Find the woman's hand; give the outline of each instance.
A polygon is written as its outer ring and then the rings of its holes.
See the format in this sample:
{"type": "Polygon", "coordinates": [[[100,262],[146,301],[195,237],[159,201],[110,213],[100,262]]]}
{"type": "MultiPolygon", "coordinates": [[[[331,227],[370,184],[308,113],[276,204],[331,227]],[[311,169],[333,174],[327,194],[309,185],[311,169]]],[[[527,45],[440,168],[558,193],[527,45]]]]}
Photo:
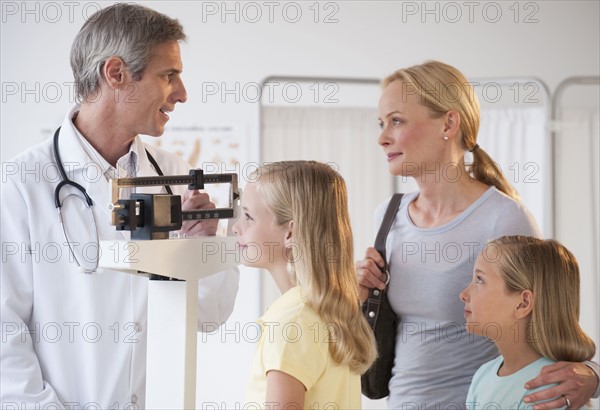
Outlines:
{"type": "Polygon", "coordinates": [[[554,398],[556,399],[547,402],[536,404],[533,408],[537,410],[555,409],[565,407],[572,409],[578,409],[587,403],[594,393],[598,384],[598,379],[595,373],[588,366],[583,363],[575,362],[566,362],[562,361],[543,367],[539,375],[525,384],[525,388],[532,389],[545,385],[558,383],[557,386],[550,387],[535,393],[530,394],[524,397],[524,402],[529,403],[533,403],[554,398]],[[570,405],[567,407],[567,398],[570,405]]]}
{"type": "Polygon", "coordinates": [[[381,272],[386,263],[375,248],[369,247],[366,252],[364,259],[356,262],[355,267],[357,274],[357,278],[359,286],[359,296],[362,303],[368,298],[369,289],[374,288],[385,289],[386,273],[381,272]]]}

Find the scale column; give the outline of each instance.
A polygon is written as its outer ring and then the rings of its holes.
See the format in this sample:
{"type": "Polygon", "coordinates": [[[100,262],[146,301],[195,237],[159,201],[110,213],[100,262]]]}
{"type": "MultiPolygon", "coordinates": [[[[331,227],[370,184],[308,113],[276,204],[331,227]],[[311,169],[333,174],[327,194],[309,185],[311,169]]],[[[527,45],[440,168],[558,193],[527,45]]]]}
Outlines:
{"type": "Polygon", "coordinates": [[[150,280],[148,286],[148,324],[147,355],[146,409],[195,409],[196,403],[196,379],[198,316],[197,310],[198,304],[198,280],[176,281],[150,280]]]}

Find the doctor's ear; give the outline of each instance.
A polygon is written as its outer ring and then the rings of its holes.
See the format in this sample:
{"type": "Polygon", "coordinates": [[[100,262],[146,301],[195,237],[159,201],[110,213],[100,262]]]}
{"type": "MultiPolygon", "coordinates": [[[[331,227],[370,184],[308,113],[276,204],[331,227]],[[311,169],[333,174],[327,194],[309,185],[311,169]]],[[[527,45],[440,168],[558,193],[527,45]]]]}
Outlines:
{"type": "Polygon", "coordinates": [[[103,77],[111,89],[117,89],[121,88],[125,85],[127,78],[126,66],[124,62],[121,58],[114,56],[107,58],[101,71],[103,77]]]}
{"type": "Polygon", "coordinates": [[[292,247],[293,241],[293,227],[294,223],[293,220],[289,222],[288,223],[284,232],[284,247],[288,249],[292,247]]]}

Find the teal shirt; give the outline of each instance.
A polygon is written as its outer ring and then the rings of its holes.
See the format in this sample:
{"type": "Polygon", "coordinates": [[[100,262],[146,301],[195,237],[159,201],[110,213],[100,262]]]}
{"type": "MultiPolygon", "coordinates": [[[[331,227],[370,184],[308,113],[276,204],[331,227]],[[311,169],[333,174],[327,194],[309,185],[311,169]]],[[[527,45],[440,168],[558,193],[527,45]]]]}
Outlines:
{"type": "Polygon", "coordinates": [[[543,386],[536,389],[528,390],[524,388],[524,384],[528,381],[536,377],[544,366],[556,363],[553,361],[543,357],[530,364],[513,374],[506,376],[498,376],[498,371],[503,362],[503,357],[499,356],[481,366],[473,377],[466,400],[466,406],[468,410],[510,410],[531,409],[533,405],[522,402],[523,397],[530,393],[544,389],[550,386],[543,386]]]}

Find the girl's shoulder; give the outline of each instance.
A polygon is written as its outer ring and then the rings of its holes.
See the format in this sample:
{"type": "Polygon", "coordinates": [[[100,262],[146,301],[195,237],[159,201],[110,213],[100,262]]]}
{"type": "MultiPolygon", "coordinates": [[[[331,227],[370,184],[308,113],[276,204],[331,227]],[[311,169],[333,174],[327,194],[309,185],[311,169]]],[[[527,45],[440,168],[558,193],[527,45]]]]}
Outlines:
{"type": "Polygon", "coordinates": [[[285,326],[296,326],[302,328],[309,327],[317,322],[322,322],[321,317],[315,309],[305,302],[300,287],[297,286],[292,288],[280,296],[267,310],[261,319],[263,323],[271,322],[275,322],[285,326]]]}

